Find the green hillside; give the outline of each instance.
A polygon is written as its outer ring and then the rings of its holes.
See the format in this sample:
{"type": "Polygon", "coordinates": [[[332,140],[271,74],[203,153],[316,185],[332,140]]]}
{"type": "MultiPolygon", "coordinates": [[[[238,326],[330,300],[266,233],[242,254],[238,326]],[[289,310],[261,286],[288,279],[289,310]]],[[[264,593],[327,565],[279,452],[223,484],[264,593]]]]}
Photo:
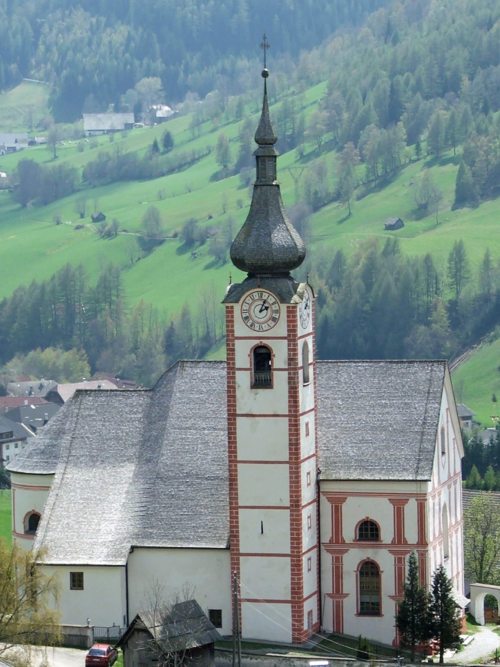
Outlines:
{"type": "Polygon", "coordinates": [[[465,362],[461,364],[452,374],[457,402],[463,402],[474,411],[476,420],[487,427],[493,427],[500,422],[500,368],[499,364],[500,356],[500,338],[496,337],[493,341],[482,343],[465,362]]]}
{"type": "MultiPolygon", "coordinates": [[[[203,226],[218,227],[231,216],[236,231],[246,216],[250,199],[249,189],[242,187],[237,176],[212,181],[219,169],[212,152],[189,169],[150,181],[120,182],[84,190],[43,207],[20,208],[6,191],[0,193],[0,263],[2,267],[1,297],[8,296],[17,285],[48,278],[67,262],[82,261],[91,274],[106,262],[116,263],[126,269],[127,292],[133,302],[146,296],[162,307],[177,310],[188,297],[194,280],[206,280],[207,265],[212,263],[205,247],[198,249],[196,259],[179,252],[179,240],[168,240],[151,255],[135,263],[136,233],[140,232],[142,218],[148,206],[154,205],[161,212],[165,237],[177,234],[187,220],[194,217],[203,226]],[[109,221],[116,217],[121,231],[116,239],[100,240],[88,216],[95,210],[103,210],[109,221]],[[88,209],[84,229],[74,230],[80,221],[74,205],[84,195],[88,209]],[[174,301],[158,280],[162,269],[167,275],[174,301]],[[54,219],[59,214],[64,224],[54,225],[54,219]]],[[[500,235],[496,234],[498,201],[488,201],[475,208],[451,209],[458,166],[448,153],[436,164],[424,159],[412,161],[385,187],[353,202],[352,216],[346,221],[346,209],[337,202],[325,206],[311,216],[308,250],[312,262],[316,253],[333,253],[340,248],[350,253],[366,238],[400,238],[404,252],[415,255],[431,251],[442,264],[456,239],[463,238],[472,264],[477,264],[488,246],[494,257],[499,255],[500,235]],[[433,214],[413,220],[415,181],[423,171],[428,171],[444,193],[438,225],[433,214]],[[406,223],[404,228],[395,232],[384,231],[384,221],[391,216],[401,217],[406,223]]],[[[77,140],[58,147],[57,164],[68,164],[80,169],[103,151],[142,152],[167,128],[176,139],[172,159],[180,153],[214,146],[221,131],[229,138],[233,152],[237,146],[236,136],[241,122],[228,123],[218,128],[206,123],[200,136],[193,139],[188,129],[189,115],[170,120],[165,126],[134,131],[111,142],[105,136],[93,141],[80,153],[77,140]]],[[[292,206],[297,198],[292,175],[295,170],[302,170],[302,182],[320,160],[328,164],[330,182],[334,180],[335,152],[329,151],[316,158],[314,146],[308,144],[302,158],[295,149],[283,154],[279,161],[279,178],[285,205],[292,206]]],[[[14,155],[0,156],[0,170],[11,173],[19,159],[33,159],[47,165],[53,164],[48,147],[35,147],[14,155]]],[[[210,269],[210,277],[220,289],[233,269],[229,264],[210,269]]],[[[324,89],[318,85],[313,98],[318,102],[324,89]]]]}
{"type": "Polygon", "coordinates": [[[50,90],[48,86],[44,84],[24,80],[21,84],[7,91],[0,93],[0,131],[5,132],[9,132],[35,130],[43,119],[49,115],[48,101],[50,90]]]}
{"type": "MultiPolygon", "coordinates": [[[[432,3],[418,11],[406,0],[401,4],[373,1],[367,14],[343,18],[362,28],[334,33],[295,61],[283,59],[278,48],[275,70],[268,81],[272,121],[279,140],[278,171],[284,202],[307,244],[308,256],[296,277],[310,275],[319,292],[319,353],[336,355],[329,331],[342,331],[344,356],[454,356],[492,331],[498,322],[498,266],[500,236],[497,232],[500,161],[499,140],[500,110],[493,82],[499,65],[497,49],[500,14],[494,0],[446,1],[447,21],[432,3]],[[453,252],[463,252],[462,275],[454,278],[449,265],[453,252]],[[406,308],[407,327],[383,327],[384,322],[406,308]],[[402,218],[405,227],[393,232],[383,229],[387,218],[402,218]],[[335,275],[338,265],[349,266],[350,277],[335,275]],[[367,344],[368,331],[377,343],[367,344]],[[378,268],[372,281],[370,266],[378,268]]],[[[81,126],[50,125],[56,97],[63,107],[62,91],[79,62],[65,62],[66,84],[59,81],[53,58],[51,87],[25,82],[0,97],[0,131],[29,129],[35,118],[32,137],[47,127],[48,144],[0,156],[0,171],[7,173],[11,188],[0,191],[0,361],[39,346],[83,347],[93,370],[112,370],[121,359],[129,360],[120,371],[150,382],[150,371],[141,374],[139,360],[155,347],[155,368],[184,355],[220,355],[221,299],[228,281],[240,278],[228,260],[228,246],[247,215],[254,175],[252,135],[257,124],[263,86],[258,67],[246,69],[237,95],[224,82],[203,99],[189,98],[165,124],[107,136],[82,137],[81,126]],[[83,265],[87,274],[78,296],[70,295],[58,273],[67,265],[83,265]],[[119,305],[106,302],[110,264],[117,268],[119,305]],[[105,223],[91,222],[91,213],[105,213],[105,223]],[[155,306],[146,321],[141,302],[155,306]],[[174,146],[164,146],[164,132],[169,132],[174,146]],[[170,326],[168,345],[163,331],[170,326]]],[[[143,79],[115,103],[122,111],[145,88],[143,79]]],[[[485,384],[481,404],[489,402],[485,384]]],[[[49,30],[41,41],[53,39],[49,30]]]]}

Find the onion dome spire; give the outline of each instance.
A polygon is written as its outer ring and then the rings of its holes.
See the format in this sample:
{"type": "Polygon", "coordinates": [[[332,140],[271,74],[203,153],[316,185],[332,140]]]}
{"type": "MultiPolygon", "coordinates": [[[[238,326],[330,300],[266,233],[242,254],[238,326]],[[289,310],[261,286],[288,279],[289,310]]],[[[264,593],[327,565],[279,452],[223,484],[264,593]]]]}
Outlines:
{"type": "Polygon", "coordinates": [[[276,179],[278,151],[273,147],[277,140],[272,127],[270,119],[267,92],[267,79],[270,73],[266,66],[266,50],[269,46],[265,35],[261,46],[264,50],[264,68],[261,73],[264,80],[264,92],[261,116],[255,135],[255,140],[258,146],[254,154],[256,158],[256,177],[249,214],[245,222],[231,245],[230,255],[234,265],[252,276],[271,276],[286,275],[301,264],[305,256],[305,246],[300,236],[287,217],[284,209],[279,186],[276,179]]]}

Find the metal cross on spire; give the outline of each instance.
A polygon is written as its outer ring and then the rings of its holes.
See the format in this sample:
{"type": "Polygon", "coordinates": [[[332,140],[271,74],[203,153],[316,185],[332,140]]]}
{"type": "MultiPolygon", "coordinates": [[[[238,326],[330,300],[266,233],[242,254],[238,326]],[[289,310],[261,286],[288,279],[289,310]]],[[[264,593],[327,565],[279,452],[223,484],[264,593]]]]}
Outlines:
{"type": "Polygon", "coordinates": [[[271,47],[264,32],[262,41],[259,47],[263,50],[264,56],[263,62],[264,64],[264,69],[266,69],[267,65],[266,58],[267,54],[267,50],[271,47]]]}

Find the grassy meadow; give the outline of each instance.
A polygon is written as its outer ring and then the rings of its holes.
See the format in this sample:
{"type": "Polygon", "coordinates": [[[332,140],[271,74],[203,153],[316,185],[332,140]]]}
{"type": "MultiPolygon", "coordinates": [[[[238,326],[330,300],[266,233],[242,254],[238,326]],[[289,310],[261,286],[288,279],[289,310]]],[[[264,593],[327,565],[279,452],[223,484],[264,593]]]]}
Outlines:
{"type": "Polygon", "coordinates": [[[453,372],[453,379],[456,401],[465,403],[475,413],[475,419],[488,427],[494,427],[500,420],[500,337],[483,344],[462,364],[453,372]],[[492,397],[496,397],[497,401],[493,401],[492,397]]]}
{"type": "Polygon", "coordinates": [[[12,528],[11,521],[11,494],[10,490],[0,489],[0,539],[4,539],[9,545],[12,539],[11,532],[12,528]]]}
{"type": "MultiPolygon", "coordinates": [[[[49,147],[37,146],[17,154],[0,156],[0,171],[12,172],[19,160],[29,158],[46,165],[67,163],[80,171],[102,151],[147,154],[155,138],[160,142],[163,132],[168,129],[174,138],[174,148],[169,155],[174,159],[180,155],[208,148],[213,150],[190,167],[154,180],[111,183],[101,187],[88,187],[50,205],[21,208],[6,191],[0,191],[0,298],[10,295],[17,286],[36,280],[45,280],[67,263],[82,263],[90,276],[96,276],[109,262],[122,267],[127,302],[130,306],[144,298],[169,315],[178,313],[186,301],[197,304],[208,299],[221,299],[230,274],[237,281],[240,275],[231,264],[217,265],[208,252],[208,244],[198,247],[196,256],[184,251],[177,236],[188,218],[195,218],[200,226],[217,228],[232,220],[234,234],[247,216],[251,193],[236,174],[222,179],[214,150],[219,135],[222,131],[230,141],[232,161],[236,159],[239,146],[238,134],[242,121],[230,122],[223,117],[204,122],[193,132],[191,128],[192,114],[175,116],[163,125],[97,138],[65,140],[58,145],[56,162],[49,147]],[[165,242],[149,255],[142,256],[137,243],[143,217],[149,206],[156,206],[162,217],[165,242]],[[117,219],[120,231],[115,239],[100,239],[89,215],[98,210],[105,212],[108,222],[117,219]],[[86,201],[86,217],[80,221],[75,205],[83,196],[86,201]],[[53,223],[57,215],[64,223],[59,225],[53,223]]],[[[346,209],[335,202],[322,208],[311,216],[308,237],[308,254],[310,263],[321,257],[330,258],[339,247],[349,254],[368,239],[398,238],[405,253],[412,255],[431,253],[444,275],[448,255],[455,241],[462,238],[474,273],[488,246],[494,258],[500,256],[500,236],[498,232],[498,201],[489,201],[474,209],[452,210],[458,159],[449,152],[436,162],[409,154],[409,162],[393,180],[380,189],[366,193],[359,187],[352,205],[352,215],[347,219],[346,209]],[[414,193],[420,176],[426,168],[430,170],[435,184],[444,192],[439,214],[416,219],[414,193]],[[405,227],[395,232],[384,231],[385,219],[396,216],[405,220],[405,227]]],[[[334,189],[336,154],[332,151],[319,154],[311,142],[302,155],[295,149],[282,154],[278,163],[278,173],[285,206],[292,206],[299,196],[294,180],[298,173],[303,179],[319,159],[326,163],[328,187],[334,189]]],[[[39,116],[46,114],[46,86],[25,83],[0,97],[0,131],[8,126],[9,109],[24,108],[31,98],[39,116]]],[[[307,120],[324,94],[326,86],[322,82],[297,97],[307,120]]],[[[250,116],[256,127],[261,94],[258,87],[251,107],[247,107],[245,117],[250,116]]],[[[271,116],[277,116],[277,104],[271,106],[271,116]]],[[[475,394],[469,407],[478,407],[475,394]]],[[[484,405],[486,394],[479,401],[484,405]]]]}

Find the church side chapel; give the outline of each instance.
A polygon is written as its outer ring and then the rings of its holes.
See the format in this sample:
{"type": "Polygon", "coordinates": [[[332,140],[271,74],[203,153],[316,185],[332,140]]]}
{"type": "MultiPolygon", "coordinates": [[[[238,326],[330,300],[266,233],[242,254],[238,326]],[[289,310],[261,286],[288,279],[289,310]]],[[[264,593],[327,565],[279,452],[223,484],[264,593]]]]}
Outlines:
{"type": "Polygon", "coordinates": [[[61,623],[66,624],[127,627],[134,617],[146,611],[148,596],[159,582],[168,602],[186,589],[222,635],[232,634],[233,614],[237,612],[243,638],[302,643],[319,631],[343,633],[397,645],[394,617],[403,590],[409,553],[417,552],[421,581],[429,586],[434,568],[443,563],[459,598],[463,595],[461,465],[463,449],[449,372],[445,361],[317,361],[315,337],[315,293],[310,283],[298,283],[290,273],[301,265],[307,249],[285,213],[276,176],[278,151],[268,108],[267,81],[269,74],[264,61],[262,110],[255,136],[256,177],[249,214],[231,247],[232,264],[247,274],[242,282],[229,285],[224,300],[227,340],[226,361],[180,361],[167,370],[151,390],[77,391],[30,447],[9,466],[12,477],[13,533],[17,544],[44,550],[40,567],[59,578],[61,623]]]}

